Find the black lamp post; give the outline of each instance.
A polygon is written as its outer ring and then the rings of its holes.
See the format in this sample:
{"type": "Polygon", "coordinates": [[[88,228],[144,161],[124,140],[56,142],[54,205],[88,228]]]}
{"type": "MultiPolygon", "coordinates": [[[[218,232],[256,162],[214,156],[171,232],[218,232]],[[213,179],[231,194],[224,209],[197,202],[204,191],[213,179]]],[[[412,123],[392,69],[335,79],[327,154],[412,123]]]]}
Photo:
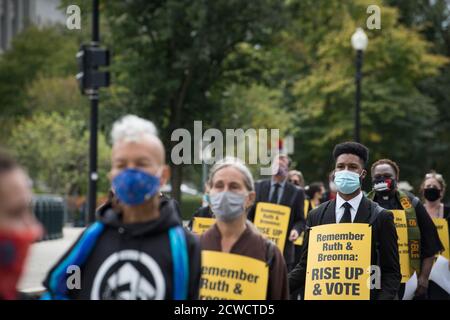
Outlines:
{"type": "Polygon", "coordinates": [[[361,73],[363,58],[363,53],[366,48],[368,44],[368,40],[367,36],[361,28],[357,28],[356,32],[352,36],[351,40],[352,46],[356,51],[356,66],[355,83],[356,87],[355,100],[355,118],[354,139],[356,142],[360,142],[360,126],[361,94],[361,85],[362,73],[361,73]]]}
{"type": "Polygon", "coordinates": [[[89,146],[89,180],[87,200],[87,209],[88,213],[87,222],[93,222],[95,219],[96,199],[98,175],[97,170],[97,141],[98,119],[99,88],[109,86],[109,72],[100,70],[101,67],[107,68],[109,65],[109,51],[105,49],[100,48],[99,19],[99,0],[92,0],[93,7],[92,22],[92,39],[90,44],[82,45],[76,56],[78,61],[79,71],[76,77],[80,86],[81,93],[88,96],[91,102],[90,123],[89,127],[90,131],[89,146]]]}

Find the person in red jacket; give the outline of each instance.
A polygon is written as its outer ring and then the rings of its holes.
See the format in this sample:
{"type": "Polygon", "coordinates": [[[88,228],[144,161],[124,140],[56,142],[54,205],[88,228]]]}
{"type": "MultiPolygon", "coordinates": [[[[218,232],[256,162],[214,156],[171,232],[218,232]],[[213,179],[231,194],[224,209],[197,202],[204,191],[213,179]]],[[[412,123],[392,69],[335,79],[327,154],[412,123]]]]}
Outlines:
{"type": "Polygon", "coordinates": [[[0,300],[11,300],[20,299],[21,295],[17,291],[17,285],[21,277],[30,245],[42,236],[42,227],[35,218],[32,212],[31,207],[32,196],[30,180],[25,172],[6,151],[0,149],[0,300]]]}

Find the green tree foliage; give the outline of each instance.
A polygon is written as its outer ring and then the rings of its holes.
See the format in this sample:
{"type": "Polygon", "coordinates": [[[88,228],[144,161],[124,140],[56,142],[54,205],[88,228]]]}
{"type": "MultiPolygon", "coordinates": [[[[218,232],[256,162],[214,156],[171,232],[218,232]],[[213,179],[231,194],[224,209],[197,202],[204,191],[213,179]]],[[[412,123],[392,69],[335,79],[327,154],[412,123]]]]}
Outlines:
{"type": "MultiPolygon", "coordinates": [[[[73,195],[85,194],[87,188],[88,160],[88,132],[84,121],[74,119],[77,117],[70,114],[64,116],[52,111],[52,113],[37,113],[29,119],[22,120],[13,130],[8,144],[16,154],[20,162],[28,171],[35,183],[36,191],[73,195]]],[[[103,134],[100,134],[98,143],[99,165],[99,190],[108,190],[107,174],[110,160],[110,149],[103,134]]]]}
{"type": "Polygon", "coordinates": [[[41,75],[36,78],[27,88],[26,95],[25,104],[30,111],[30,113],[36,112],[47,113],[56,112],[62,115],[70,114],[70,115],[78,120],[87,120],[89,112],[89,101],[85,96],[81,95],[77,82],[74,76],[64,77],[45,77],[41,75]]]}
{"type": "MultiPolygon", "coordinates": [[[[218,104],[210,98],[212,91],[226,89],[237,74],[231,71],[242,70],[242,64],[246,62],[246,53],[239,50],[239,44],[245,42],[252,45],[269,43],[273,34],[283,20],[283,2],[272,0],[242,1],[238,0],[198,1],[186,1],[167,0],[157,1],[109,2],[105,9],[113,39],[112,48],[115,53],[115,79],[130,90],[128,98],[127,108],[153,120],[161,130],[163,140],[169,149],[172,144],[170,140],[171,132],[177,128],[192,129],[194,120],[202,119],[206,123],[218,116],[218,104]]],[[[179,199],[179,186],[182,180],[182,166],[173,166],[172,173],[173,196],[179,199]]]]}
{"type": "Polygon", "coordinates": [[[397,10],[378,1],[305,1],[292,1],[292,25],[285,35],[286,57],[291,60],[298,60],[296,72],[291,73],[292,84],[287,81],[287,99],[295,112],[297,147],[296,159],[300,169],[305,171],[307,180],[325,180],[331,168],[331,151],[335,143],[353,139],[355,94],[354,75],[355,54],[349,41],[356,27],[365,27],[367,16],[366,9],[369,5],[378,3],[382,9],[381,30],[365,30],[369,38],[369,45],[364,57],[363,73],[362,118],[362,142],[368,145],[372,151],[371,160],[387,156],[399,162],[405,178],[417,182],[418,175],[432,159],[426,156],[429,145],[435,143],[435,124],[438,110],[431,100],[418,89],[419,82],[436,75],[438,71],[447,61],[444,57],[430,53],[432,47],[416,31],[399,24],[397,10]]]}
{"type": "MultiPolygon", "coordinates": [[[[195,1],[165,0],[152,1],[137,0],[133,1],[101,1],[101,42],[112,51],[112,87],[101,91],[100,125],[102,141],[115,119],[130,112],[151,119],[158,126],[169,156],[173,145],[170,140],[171,132],[178,127],[192,130],[194,120],[203,120],[203,128],[279,128],[282,135],[293,134],[296,142],[294,161],[308,181],[325,180],[331,167],[331,150],[336,143],[353,138],[355,54],[349,40],[356,27],[364,27],[369,37],[369,45],[364,57],[362,90],[362,142],[371,147],[371,161],[381,157],[390,157],[400,164],[403,178],[417,185],[425,170],[434,168],[450,177],[445,160],[450,156],[449,66],[450,46],[448,1],[406,0],[285,0],[263,0],[247,1],[235,0],[195,1]],[[366,30],[367,6],[377,3],[381,8],[381,30],[366,30]]],[[[33,176],[41,185],[60,192],[81,192],[86,184],[87,134],[88,100],[79,94],[74,77],[76,70],[75,54],[80,44],[90,40],[91,1],[86,0],[65,0],[62,5],[79,4],[82,11],[82,31],[68,31],[62,27],[30,28],[16,38],[11,49],[0,57],[0,142],[7,140],[29,167],[33,176]],[[46,151],[61,157],[61,162],[52,162],[46,151]],[[71,176],[74,166],[78,176],[71,176]]],[[[178,198],[181,180],[200,183],[201,165],[187,168],[172,167],[174,196],[178,198]]],[[[106,191],[106,184],[98,190],[106,191]]]]}
{"type": "MultiPolygon", "coordinates": [[[[399,8],[400,17],[400,21],[410,28],[416,29],[429,41],[433,44],[431,51],[450,57],[450,2],[447,0],[437,0],[433,1],[421,0],[410,1],[404,0],[389,0],[388,3],[399,8]]],[[[429,160],[425,168],[436,170],[441,173],[446,177],[450,177],[450,168],[448,164],[450,145],[450,76],[450,65],[448,64],[443,67],[441,67],[437,75],[420,82],[419,89],[425,95],[430,97],[437,109],[438,115],[433,126],[435,133],[432,140],[440,143],[430,143],[427,154],[429,160]]]]}
{"type": "Polygon", "coordinates": [[[34,80],[40,76],[45,77],[58,77],[76,74],[76,65],[75,54],[77,50],[77,42],[74,34],[68,34],[64,28],[56,26],[51,27],[39,28],[31,26],[13,39],[12,45],[11,49],[0,55],[0,104],[2,109],[0,119],[0,143],[5,141],[13,127],[17,119],[24,116],[30,116],[35,110],[30,107],[27,103],[27,88],[32,84],[34,80]]]}

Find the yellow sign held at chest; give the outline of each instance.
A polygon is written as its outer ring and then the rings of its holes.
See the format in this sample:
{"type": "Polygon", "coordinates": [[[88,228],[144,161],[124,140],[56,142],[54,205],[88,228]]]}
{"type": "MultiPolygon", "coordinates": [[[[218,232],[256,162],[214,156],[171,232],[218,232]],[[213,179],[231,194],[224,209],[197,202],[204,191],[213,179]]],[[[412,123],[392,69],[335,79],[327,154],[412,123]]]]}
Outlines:
{"type": "Polygon", "coordinates": [[[449,241],[450,243],[449,236],[448,223],[446,219],[440,218],[433,218],[433,221],[435,225],[439,235],[440,240],[444,247],[444,251],[440,254],[450,260],[450,248],[449,241]]]}
{"type": "Polygon", "coordinates": [[[266,300],[268,281],[268,267],[265,262],[249,257],[234,254],[204,250],[202,253],[202,261],[200,287],[200,293],[199,295],[201,300],[266,300]]]}
{"type": "Polygon", "coordinates": [[[274,242],[282,253],[284,250],[290,216],[291,211],[290,207],[285,206],[271,203],[260,202],[257,204],[256,211],[254,220],[254,224],[263,235],[274,242]]]}
{"type": "Polygon", "coordinates": [[[343,223],[341,224],[329,224],[312,227],[309,234],[306,283],[305,290],[305,300],[370,300],[371,244],[371,228],[368,224],[352,223],[343,223]]]}
{"type": "Polygon", "coordinates": [[[400,265],[402,278],[400,282],[405,283],[410,279],[411,275],[410,266],[409,250],[408,241],[408,232],[407,225],[406,214],[404,210],[389,210],[393,213],[394,221],[398,237],[398,245],[400,265]]]}
{"type": "Polygon", "coordinates": [[[200,235],[204,233],[207,230],[214,224],[216,220],[213,218],[209,218],[195,217],[193,221],[192,230],[192,232],[198,235],[200,235]]]}
{"type": "Polygon", "coordinates": [[[304,215],[305,219],[306,219],[309,212],[309,203],[310,203],[308,199],[305,199],[304,202],[304,215]]]}
{"type": "Polygon", "coordinates": [[[302,232],[297,239],[293,242],[295,244],[293,245],[301,246],[303,245],[304,237],[304,232],[302,232]]]}

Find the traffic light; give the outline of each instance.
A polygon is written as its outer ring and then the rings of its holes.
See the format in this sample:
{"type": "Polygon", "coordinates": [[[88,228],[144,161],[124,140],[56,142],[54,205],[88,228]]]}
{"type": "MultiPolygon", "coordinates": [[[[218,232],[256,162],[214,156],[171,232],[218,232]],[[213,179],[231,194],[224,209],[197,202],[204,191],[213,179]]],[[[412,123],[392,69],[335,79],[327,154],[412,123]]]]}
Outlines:
{"type": "Polygon", "coordinates": [[[82,45],[76,56],[78,63],[79,72],[76,76],[79,83],[80,89],[82,94],[87,94],[90,90],[95,90],[101,87],[105,87],[109,86],[110,80],[110,75],[108,71],[102,71],[98,69],[101,67],[105,67],[109,66],[109,51],[100,47],[88,45],[82,45]]]}

